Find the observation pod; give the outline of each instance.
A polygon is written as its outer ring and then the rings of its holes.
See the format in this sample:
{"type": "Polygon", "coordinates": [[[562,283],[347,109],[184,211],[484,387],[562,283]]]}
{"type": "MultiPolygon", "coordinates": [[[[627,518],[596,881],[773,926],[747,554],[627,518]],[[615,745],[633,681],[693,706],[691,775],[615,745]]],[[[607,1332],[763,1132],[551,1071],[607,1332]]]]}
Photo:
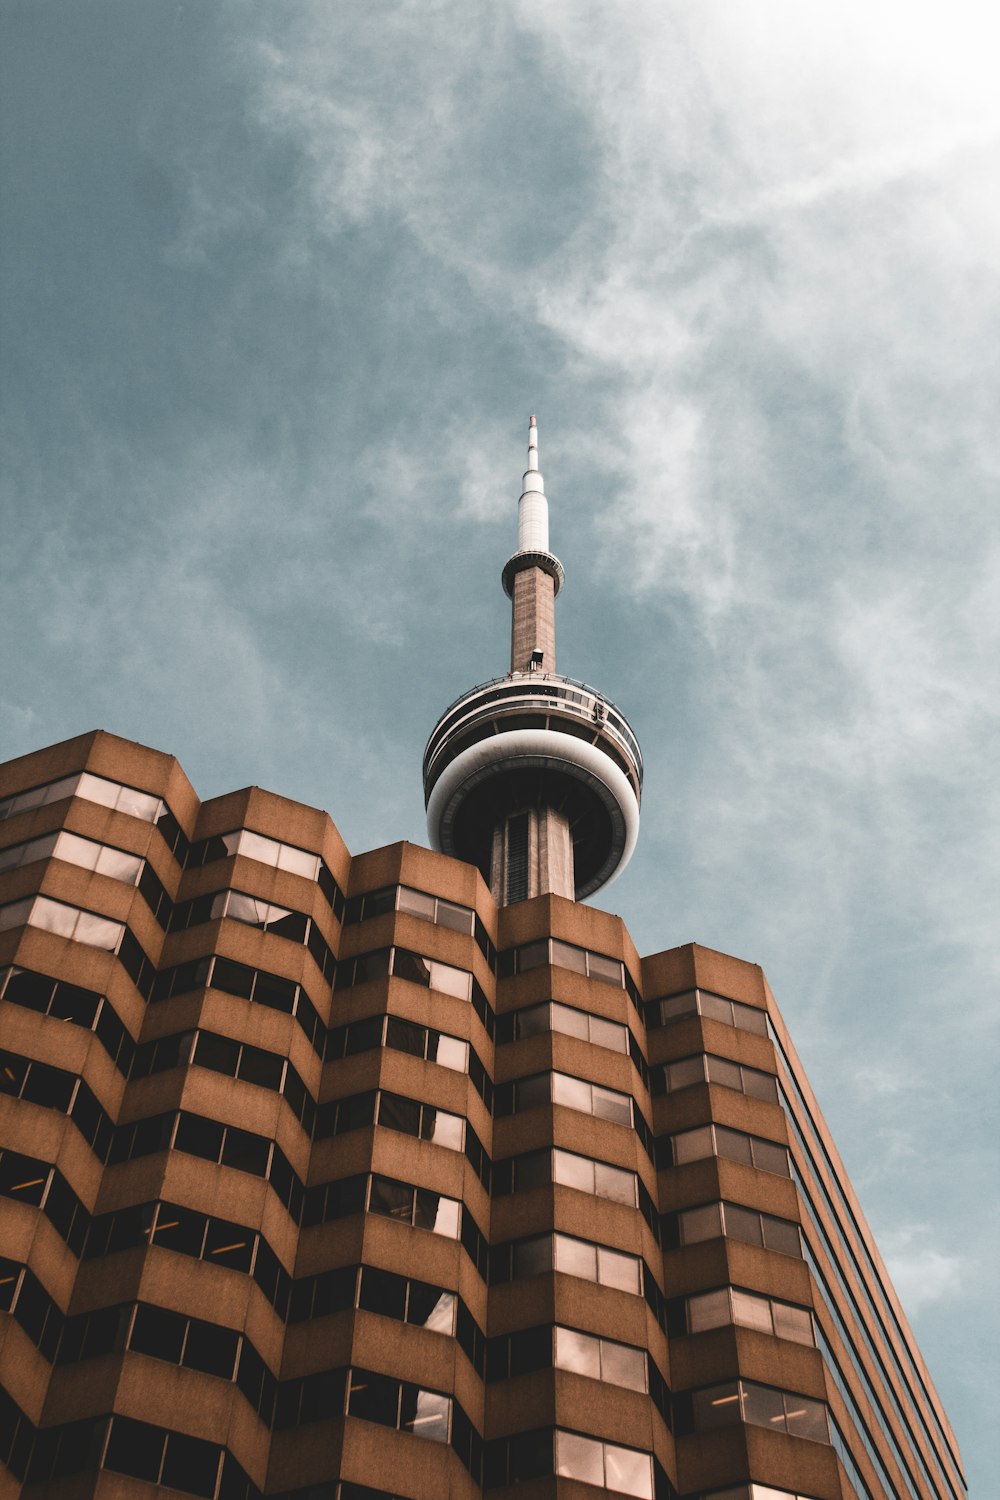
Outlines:
{"type": "Polygon", "coordinates": [[[547,501],[537,463],[537,426],[532,416],[529,431],[529,464],[519,505],[518,549],[505,564],[501,581],[512,602],[511,669],[508,675],[471,688],[447,709],[433,729],[424,754],[423,776],[429,835],[434,848],[477,865],[501,905],[550,891],[580,901],[605,887],[629,861],[638,836],[643,762],[636,737],[623,713],[597,689],[555,672],[554,600],[566,577],[562,565],[549,549],[547,501]]]}

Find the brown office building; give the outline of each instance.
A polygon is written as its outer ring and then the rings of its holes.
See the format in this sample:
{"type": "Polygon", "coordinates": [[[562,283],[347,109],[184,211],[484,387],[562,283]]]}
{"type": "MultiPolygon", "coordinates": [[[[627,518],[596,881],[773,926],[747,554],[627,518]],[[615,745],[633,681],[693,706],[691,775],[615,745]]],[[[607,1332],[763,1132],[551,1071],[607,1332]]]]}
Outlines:
{"type": "Polygon", "coordinates": [[[642,756],[626,719],[601,693],[555,673],[554,603],[564,572],[551,553],[533,424],[516,551],[503,572],[513,605],[511,672],[459,698],[432,731],[423,768],[433,851],[403,843],[351,857],[327,814],[253,787],[202,803],[172,757],[96,731],[0,768],[0,1450],[2,1495],[136,1497],[165,1492],[223,1500],[476,1500],[704,1497],[708,1500],[964,1500],[957,1445],[760,968],[693,944],[640,958],[619,918],[583,904],[628,858],[638,830],[642,756]]]}

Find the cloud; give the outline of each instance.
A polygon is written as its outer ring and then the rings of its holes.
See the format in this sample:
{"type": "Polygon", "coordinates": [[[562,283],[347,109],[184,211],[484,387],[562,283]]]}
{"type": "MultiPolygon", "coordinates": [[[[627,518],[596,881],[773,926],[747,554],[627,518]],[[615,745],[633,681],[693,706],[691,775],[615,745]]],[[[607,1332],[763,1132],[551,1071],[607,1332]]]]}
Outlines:
{"type": "Polygon", "coordinates": [[[953,1301],[965,1295],[977,1268],[965,1256],[944,1252],[925,1242],[936,1233],[930,1225],[909,1225],[895,1230],[883,1231],[878,1242],[901,1302],[911,1316],[918,1316],[933,1304],[953,1301]]]}

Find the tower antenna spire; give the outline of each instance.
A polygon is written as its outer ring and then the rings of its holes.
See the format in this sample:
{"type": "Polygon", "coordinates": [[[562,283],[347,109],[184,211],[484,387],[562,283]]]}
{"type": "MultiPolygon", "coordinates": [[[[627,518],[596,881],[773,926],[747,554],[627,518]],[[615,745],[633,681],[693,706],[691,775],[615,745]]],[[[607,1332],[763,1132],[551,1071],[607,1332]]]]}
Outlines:
{"type": "Polygon", "coordinates": [[[643,762],[638,743],[624,715],[601,693],[555,672],[555,600],[566,578],[563,566],[550,549],[548,503],[538,461],[538,426],[533,414],[528,428],[528,463],[518,504],[518,545],[502,570],[502,584],[512,604],[510,669],[505,678],[482,684],[460,697],[437,723],[427,743],[423,770],[429,834],[435,847],[477,864],[501,905],[547,892],[579,900],[604,887],[629,860],[638,834],[643,762]]]}

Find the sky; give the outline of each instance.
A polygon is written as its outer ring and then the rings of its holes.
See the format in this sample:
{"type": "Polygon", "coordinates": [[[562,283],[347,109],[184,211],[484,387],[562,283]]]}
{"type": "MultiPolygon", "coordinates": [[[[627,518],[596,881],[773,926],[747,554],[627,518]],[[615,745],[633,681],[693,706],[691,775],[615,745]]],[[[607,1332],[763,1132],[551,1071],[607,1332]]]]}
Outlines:
{"type": "Polygon", "coordinates": [[[764,965],[962,1444],[974,1500],[995,1494],[996,1450],[998,870],[1000,199],[998,188],[1000,10],[979,0],[847,0],[820,8],[792,0],[337,0],[145,0],[0,0],[0,362],[2,479],[0,759],[100,726],[176,755],[203,799],[252,782],[329,810],[352,852],[424,833],[421,750],[439,712],[467,687],[506,671],[509,623],[498,574],[514,543],[528,413],[537,412],[554,547],[568,572],[558,608],[559,666],[620,702],[645,749],[643,828],[631,866],[595,903],[622,914],[643,953],[694,940],[764,965]]]}

